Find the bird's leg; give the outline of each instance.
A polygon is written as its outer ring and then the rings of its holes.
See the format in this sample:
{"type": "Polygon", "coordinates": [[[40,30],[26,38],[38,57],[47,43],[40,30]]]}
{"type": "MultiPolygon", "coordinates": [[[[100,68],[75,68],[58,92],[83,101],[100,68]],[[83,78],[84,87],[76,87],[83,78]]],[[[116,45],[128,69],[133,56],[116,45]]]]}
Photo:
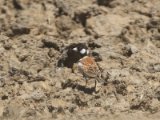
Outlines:
{"type": "Polygon", "coordinates": [[[85,82],[85,87],[86,87],[88,83],[88,79],[86,78],[85,77],[86,84],[85,82]]]}
{"type": "Polygon", "coordinates": [[[96,79],[95,81],[95,85],[94,88],[96,92],[97,81],[96,79]]]}
{"type": "Polygon", "coordinates": [[[98,93],[102,88],[101,84],[102,85],[103,84],[99,83],[99,81],[95,80],[95,85],[94,89],[95,87],[95,92],[98,93]],[[98,82],[98,85],[97,83],[98,82]]]}
{"type": "Polygon", "coordinates": [[[85,80],[85,87],[87,87],[88,82],[88,78],[83,74],[83,76],[85,80]]]}
{"type": "Polygon", "coordinates": [[[72,71],[72,73],[75,73],[78,74],[75,72],[77,68],[77,65],[75,64],[73,64],[72,71]]]}

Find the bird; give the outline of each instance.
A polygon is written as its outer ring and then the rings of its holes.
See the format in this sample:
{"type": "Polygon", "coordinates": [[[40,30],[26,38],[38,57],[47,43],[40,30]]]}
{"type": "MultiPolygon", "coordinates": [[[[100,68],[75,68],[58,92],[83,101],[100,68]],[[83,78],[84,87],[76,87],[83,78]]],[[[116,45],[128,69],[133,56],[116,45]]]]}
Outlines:
{"type": "Polygon", "coordinates": [[[94,88],[96,91],[97,81],[100,82],[102,78],[102,73],[101,75],[102,71],[101,72],[100,68],[96,62],[94,57],[90,56],[85,56],[79,60],[77,64],[78,70],[83,76],[85,78],[86,82],[86,87],[89,79],[93,79],[95,80],[95,84],[94,88]]]}

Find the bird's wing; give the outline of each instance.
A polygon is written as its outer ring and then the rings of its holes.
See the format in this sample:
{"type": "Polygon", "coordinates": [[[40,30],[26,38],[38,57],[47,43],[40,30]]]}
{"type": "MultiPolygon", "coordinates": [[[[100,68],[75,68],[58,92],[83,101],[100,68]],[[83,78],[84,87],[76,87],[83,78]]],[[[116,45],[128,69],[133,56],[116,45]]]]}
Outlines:
{"type": "Polygon", "coordinates": [[[88,66],[85,70],[85,72],[84,70],[85,74],[89,77],[93,77],[92,78],[98,77],[98,74],[100,74],[100,71],[98,67],[94,65],[90,65],[92,66],[88,66]]]}

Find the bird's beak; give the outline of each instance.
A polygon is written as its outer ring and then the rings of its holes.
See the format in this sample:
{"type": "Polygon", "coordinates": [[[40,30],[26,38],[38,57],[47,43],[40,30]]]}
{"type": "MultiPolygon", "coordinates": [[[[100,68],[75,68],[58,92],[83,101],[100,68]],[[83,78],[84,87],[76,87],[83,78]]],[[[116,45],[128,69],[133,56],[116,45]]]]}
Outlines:
{"type": "Polygon", "coordinates": [[[76,71],[78,67],[77,64],[74,64],[72,68],[72,72],[75,73],[75,71],[76,71]]]}

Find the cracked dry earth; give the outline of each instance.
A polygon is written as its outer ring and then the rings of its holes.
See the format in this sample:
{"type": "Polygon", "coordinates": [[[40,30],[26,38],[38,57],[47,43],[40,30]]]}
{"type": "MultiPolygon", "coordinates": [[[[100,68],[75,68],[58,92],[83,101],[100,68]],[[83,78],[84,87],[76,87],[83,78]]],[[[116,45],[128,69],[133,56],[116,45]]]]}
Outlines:
{"type": "Polygon", "coordinates": [[[0,120],[54,120],[52,119],[65,120],[71,119],[78,120],[95,120],[99,119],[110,120],[135,120],[139,119],[152,120],[160,120],[160,0],[41,0],[0,0],[0,120]],[[88,87],[84,87],[85,82],[83,77],[72,72],[72,69],[67,67],[56,67],[57,63],[61,56],[64,48],[74,43],[84,43],[93,51],[99,54],[103,59],[97,62],[103,70],[103,78],[107,83],[102,84],[99,92],[96,93],[89,87],[93,85],[92,80],[88,87]]]}

